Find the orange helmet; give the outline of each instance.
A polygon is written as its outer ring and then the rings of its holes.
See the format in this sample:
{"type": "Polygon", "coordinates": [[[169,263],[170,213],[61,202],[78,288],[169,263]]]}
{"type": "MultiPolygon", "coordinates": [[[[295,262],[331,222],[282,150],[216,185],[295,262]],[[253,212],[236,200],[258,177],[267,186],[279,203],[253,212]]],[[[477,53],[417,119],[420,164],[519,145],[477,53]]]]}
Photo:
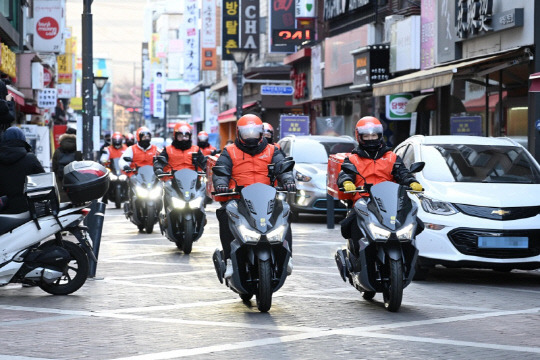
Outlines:
{"type": "Polygon", "coordinates": [[[180,133],[184,135],[188,135],[191,140],[192,131],[193,129],[191,125],[186,122],[182,121],[181,121],[174,126],[173,137],[173,139],[176,139],[177,134],[180,133]]]}
{"type": "Polygon", "coordinates": [[[200,141],[204,142],[208,141],[209,137],[208,133],[205,131],[200,131],[197,136],[199,142],[200,141]]]}
{"type": "Polygon", "coordinates": [[[126,145],[129,146],[133,145],[135,142],[135,138],[132,133],[128,133],[124,135],[126,145]]]}
{"type": "Polygon", "coordinates": [[[258,146],[262,142],[263,138],[263,124],[261,119],[257,116],[253,114],[248,114],[241,116],[237,123],[237,128],[236,132],[237,138],[240,142],[240,143],[249,148],[253,148],[258,146]]]}
{"type": "Polygon", "coordinates": [[[112,135],[111,139],[112,145],[116,148],[120,148],[123,142],[123,137],[121,133],[119,132],[114,132],[112,135]]]}
{"type": "Polygon", "coordinates": [[[376,118],[372,116],[365,116],[360,119],[357,123],[355,129],[355,135],[357,141],[361,147],[365,147],[371,149],[375,149],[381,146],[382,141],[383,131],[383,127],[380,121],[376,118]],[[377,134],[377,140],[364,140],[362,136],[362,135],[366,134],[377,134]]]}
{"type": "Polygon", "coordinates": [[[142,137],[145,135],[152,136],[151,131],[146,127],[140,127],[136,132],[136,138],[137,142],[140,142],[142,137]]]}

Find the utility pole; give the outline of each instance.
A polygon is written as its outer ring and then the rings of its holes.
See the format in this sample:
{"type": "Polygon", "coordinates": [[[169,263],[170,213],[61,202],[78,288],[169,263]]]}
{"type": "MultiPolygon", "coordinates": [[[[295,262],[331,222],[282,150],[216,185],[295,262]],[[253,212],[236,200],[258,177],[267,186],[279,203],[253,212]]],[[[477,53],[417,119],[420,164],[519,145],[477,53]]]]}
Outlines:
{"type": "Polygon", "coordinates": [[[84,159],[89,160],[94,160],[93,147],[93,117],[94,113],[93,108],[93,52],[92,45],[93,41],[92,36],[92,22],[91,5],[94,0],[84,0],[82,19],[82,83],[83,111],[83,127],[82,146],[84,159]]]}

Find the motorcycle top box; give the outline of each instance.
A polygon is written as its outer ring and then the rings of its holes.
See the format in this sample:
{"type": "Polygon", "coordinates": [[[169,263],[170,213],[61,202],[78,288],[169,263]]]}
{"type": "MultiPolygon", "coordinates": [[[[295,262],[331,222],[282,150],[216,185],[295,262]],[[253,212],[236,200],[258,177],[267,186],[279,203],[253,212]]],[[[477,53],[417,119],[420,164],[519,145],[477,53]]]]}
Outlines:
{"type": "Polygon", "coordinates": [[[90,161],[75,161],[64,167],[64,177],[63,182],[64,188],[70,199],[73,203],[78,204],[101,198],[107,191],[109,186],[109,181],[108,170],[102,165],[96,162],[90,161]]]}

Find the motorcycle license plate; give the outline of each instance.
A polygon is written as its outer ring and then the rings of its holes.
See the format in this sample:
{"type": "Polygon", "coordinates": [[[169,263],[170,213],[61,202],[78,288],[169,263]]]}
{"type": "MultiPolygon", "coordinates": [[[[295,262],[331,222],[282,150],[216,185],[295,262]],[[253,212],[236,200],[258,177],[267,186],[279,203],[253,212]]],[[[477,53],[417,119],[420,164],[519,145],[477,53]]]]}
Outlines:
{"type": "Polygon", "coordinates": [[[478,248],[485,248],[508,249],[528,249],[528,237],[478,237],[478,248]]]}

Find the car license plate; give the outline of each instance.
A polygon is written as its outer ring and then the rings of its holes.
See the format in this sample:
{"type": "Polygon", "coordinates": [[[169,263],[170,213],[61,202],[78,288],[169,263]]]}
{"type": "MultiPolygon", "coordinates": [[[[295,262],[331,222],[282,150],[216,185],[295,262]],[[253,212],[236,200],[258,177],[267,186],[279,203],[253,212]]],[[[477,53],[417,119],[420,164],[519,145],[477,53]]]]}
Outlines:
{"type": "Polygon", "coordinates": [[[480,236],[482,237],[478,237],[478,248],[493,248],[516,249],[524,249],[528,248],[528,237],[484,237],[480,236]]]}

